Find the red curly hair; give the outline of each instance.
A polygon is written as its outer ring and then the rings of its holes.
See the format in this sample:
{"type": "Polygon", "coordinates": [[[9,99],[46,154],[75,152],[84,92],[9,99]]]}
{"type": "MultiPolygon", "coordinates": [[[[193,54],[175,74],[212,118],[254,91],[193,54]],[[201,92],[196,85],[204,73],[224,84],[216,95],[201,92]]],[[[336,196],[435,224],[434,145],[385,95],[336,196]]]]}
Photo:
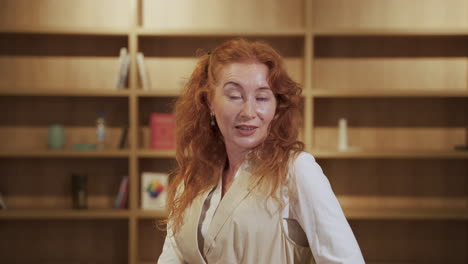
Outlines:
{"type": "Polygon", "coordinates": [[[172,231],[175,235],[182,224],[184,212],[198,195],[215,187],[218,183],[221,176],[219,172],[225,167],[228,160],[223,138],[218,126],[210,126],[210,113],[209,102],[213,98],[217,75],[222,67],[231,63],[240,62],[258,62],[266,65],[269,70],[267,80],[277,100],[275,117],[270,124],[269,133],[264,142],[253,149],[248,157],[252,164],[256,164],[252,175],[261,179],[261,183],[269,186],[270,196],[283,205],[277,194],[278,188],[286,185],[289,160],[304,149],[304,144],[297,139],[300,126],[301,116],[299,108],[302,90],[300,86],[290,78],[286,71],[282,58],[272,47],[265,43],[257,41],[248,41],[244,39],[228,40],[215,48],[212,52],[201,56],[184,90],[175,105],[176,129],[176,158],[178,165],[174,177],[168,190],[168,203],[171,209],[167,221],[171,222],[172,231]]]}

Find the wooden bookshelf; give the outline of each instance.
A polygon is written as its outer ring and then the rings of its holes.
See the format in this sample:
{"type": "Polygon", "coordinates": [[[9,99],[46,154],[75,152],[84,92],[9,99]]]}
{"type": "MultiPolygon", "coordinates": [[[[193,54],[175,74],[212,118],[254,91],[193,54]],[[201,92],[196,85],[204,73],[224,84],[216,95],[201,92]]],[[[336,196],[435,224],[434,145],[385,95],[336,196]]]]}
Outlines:
{"type": "Polygon", "coordinates": [[[79,263],[155,263],[162,249],[165,233],[156,228],[156,221],[167,216],[166,211],[145,211],[140,209],[140,174],[146,171],[169,172],[175,167],[175,152],[150,150],[148,119],[151,112],[171,112],[174,100],[180,93],[196,62],[197,49],[209,51],[224,40],[239,37],[266,41],[280,52],[293,79],[303,86],[303,128],[301,138],[327,175],[357,238],[367,263],[465,263],[468,228],[467,198],[468,152],[454,150],[454,145],[467,144],[468,82],[468,3],[464,0],[443,1],[316,0],[269,1],[226,1],[208,0],[195,4],[188,0],[161,1],[143,0],[76,0],[63,2],[51,0],[0,0],[0,70],[0,136],[4,139],[0,144],[0,190],[11,208],[0,212],[0,234],[13,243],[0,242],[0,262],[79,263]],[[86,173],[91,184],[89,195],[89,210],[72,210],[69,183],[71,173],[86,173]],[[72,144],[94,142],[96,112],[105,110],[108,123],[108,149],[101,151],[71,151],[72,144]],[[118,54],[121,47],[126,47],[131,57],[129,80],[124,90],[114,90],[118,68],[118,54]],[[67,140],[65,150],[47,151],[47,128],[55,123],[64,124],[67,140]],[[121,178],[128,174],[130,181],[128,207],[124,210],[111,210],[121,178]],[[348,118],[351,151],[337,151],[337,122],[340,117],[348,118]],[[137,52],[143,52],[152,85],[147,91],[141,87],[135,60],[137,52]],[[27,238],[34,249],[29,256],[20,255],[24,246],[19,241],[34,230],[40,232],[27,238]],[[129,130],[127,143],[124,150],[116,149],[123,126],[127,125],[129,130]],[[60,259],[51,259],[46,247],[48,243],[63,249],[60,259]],[[101,251],[90,245],[94,242],[114,241],[101,251]],[[76,242],[65,239],[68,234],[74,235],[76,242]]]}
{"type": "Polygon", "coordinates": [[[356,97],[360,98],[365,97],[370,97],[374,98],[381,97],[387,98],[394,97],[418,97],[422,98],[429,97],[442,97],[440,98],[449,97],[461,97],[463,98],[468,97],[468,91],[458,90],[451,91],[449,90],[438,91],[436,90],[425,90],[427,91],[419,90],[412,91],[410,90],[375,90],[377,89],[371,90],[358,89],[352,90],[342,90],[338,89],[330,90],[325,90],[316,89],[308,93],[315,98],[349,98],[356,97]]]}
{"type": "Polygon", "coordinates": [[[380,159],[384,158],[413,159],[420,159],[424,158],[435,159],[468,159],[468,152],[464,151],[441,151],[419,150],[406,150],[402,151],[396,150],[372,150],[350,151],[343,151],[333,150],[329,151],[325,150],[313,150],[309,150],[315,158],[338,159],[380,159]]]}
{"type": "Polygon", "coordinates": [[[319,36],[468,36],[468,27],[462,28],[412,28],[408,27],[392,28],[351,28],[353,27],[348,28],[342,27],[344,28],[321,28],[313,29],[312,34],[319,36]]]}
{"type": "Polygon", "coordinates": [[[286,29],[277,28],[273,29],[269,27],[263,29],[261,28],[239,28],[239,29],[228,27],[229,28],[217,29],[189,29],[191,28],[183,29],[165,29],[139,28],[137,31],[138,36],[151,36],[174,37],[188,37],[193,36],[198,37],[202,36],[209,37],[216,36],[220,37],[253,36],[275,36],[296,37],[300,37],[306,35],[306,30],[303,28],[284,28],[286,29]]]}
{"type": "Polygon", "coordinates": [[[3,158],[129,158],[131,154],[129,150],[117,150],[101,151],[97,150],[89,151],[58,150],[32,150],[18,151],[12,150],[14,151],[0,151],[0,157],[3,158]]]}
{"type": "Polygon", "coordinates": [[[31,219],[29,220],[38,219],[68,219],[72,220],[83,219],[128,219],[130,216],[130,212],[127,210],[61,210],[44,209],[38,210],[26,210],[28,209],[18,210],[13,209],[11,210],[0,211],[0,219],[31,219]]]}

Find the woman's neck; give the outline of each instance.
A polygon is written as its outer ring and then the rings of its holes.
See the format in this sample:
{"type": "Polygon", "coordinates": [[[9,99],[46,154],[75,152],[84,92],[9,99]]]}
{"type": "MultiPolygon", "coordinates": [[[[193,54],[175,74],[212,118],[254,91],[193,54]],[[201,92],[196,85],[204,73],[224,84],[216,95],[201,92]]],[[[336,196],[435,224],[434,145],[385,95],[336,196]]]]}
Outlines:
{"type": "Polygon", "coordinates": [[[223,173],[222,186],[222,193],[223,197],[230,187],[239,168],[244,161],[245,157],[245,154],[241,153],[236,153],[236,154],[228,152],[228,163],[223,173]]]}

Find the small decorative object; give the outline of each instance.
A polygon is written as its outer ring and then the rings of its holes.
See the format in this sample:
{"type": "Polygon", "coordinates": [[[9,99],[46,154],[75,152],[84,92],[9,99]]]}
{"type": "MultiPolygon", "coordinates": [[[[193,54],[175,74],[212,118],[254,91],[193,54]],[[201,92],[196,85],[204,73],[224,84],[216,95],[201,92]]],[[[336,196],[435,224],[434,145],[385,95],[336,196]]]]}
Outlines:
{"type": "Polygon", "coordinates": [[[64,148],[64,143],[65,139],[64,130],[63,126],[57,124],[49,127],[48,134],[48,148],[53,150],[62,149],[64,148]]]}
{"type": "Polygon", "coordinates": [[[141,195],[141,205],[142,209],[166,209],[166,201],[168,182],[168,175],[164,173],[147,172],[143,172],[142,176],[141,195]]]}
{"type": "Polygon", "coordinates": [[[102,150],[106,148],[106,133],[107,135],[106,123],[104,115],[104,111],[99,111],[98,113],[98,117],[96,121],[96,146],[98,150],[102,150]]]}
{"type": "Polygon", "coordinates": [[[4,201],[1,192],[0,195],[0,210],[8,209],[7,208],[6,203],[4,201]]]}
{"type": "Polygon", "coordinates": [[[349,150],[348,149],[348,145],[347,126],[347,120],[344,118],[340,118],[339,120],[338,139],[338,150],[343,151],[349,150]]]}
{"type": "Polygon", "coordinates": [[[83,174],[72,174],[72,192],[73,208],[76,209],[87,209],[87,176],[83,174]]]}
{"type": "Polygon", "coordinates": [[[175,149],[175,118],[173,114],[169,113],[152,113],[150,116],[150,145],[151,149],[160,150],[171,150],[175,149]]]}

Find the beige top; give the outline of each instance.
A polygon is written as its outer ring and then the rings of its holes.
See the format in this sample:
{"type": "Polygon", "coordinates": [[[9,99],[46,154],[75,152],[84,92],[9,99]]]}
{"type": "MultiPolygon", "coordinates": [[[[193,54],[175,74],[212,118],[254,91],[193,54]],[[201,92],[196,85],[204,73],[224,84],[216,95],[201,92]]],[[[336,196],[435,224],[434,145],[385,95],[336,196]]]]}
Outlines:
{"type": "MultiPolygon", "coordinates": [[[[303,247],[298,245],[290,239],[283,229],[281,208],[272,198],[268,198],[266,191],[250,177],[248,170],[242,170],[220,203],[205,236],[202,253],[199,248],[198,235],[198,221],[192,221],[200,218],[204,202],[210,192],[207,192],[197,197],[185,213],[184,223],[175,237],[176,242],[185,262],[192,263],[243,263],[247,264],[268,263],[311,263],[312,255],[309,246],[303,247]]],[[[300,226],[289,226],[290,231],[300,226]]]]}
{"type": "Polygon", "coordinates": [[[361,264],[365,263],[358,244],[327,178],[319,165],[311,154],[302,152],[291,162],[288,175],[288,184],[297,199],[289,199],[287,191],[282,193],[282,199],[285,204],[282,213],[275,211],[278,207],[271,199],[265,204],[266,196],[259,186],[250,183],[251,178],[249,173],[247,164],[243,164],[236,174],[233,185],[221,200],[221,180],[213,190],[196,198],[187,212],[185,220],[186,224],[184,234],[178,233],[176,242],[169,224],[168,232],[161,255],[158,260],[158,264],[176,264],[191,263],[196,258],[187,253],[186,247],[192,247],[191,253],[203,260],[202,254],[206,257],[208,248],[220,245],[221,248],[228,246],[234,248],[235,244],[238,249],[232,249],[236,254],[237,258],[243,260],[242,254],[249,254],[253,250],[265,250],[265,244],[269,245],[265,254],[269,254],[270,247],[277,247],[269,242],[284,241],[283,246],[288,247],[292,246],[298,250],[304,249],[295,245],[309,246],[316,264],[361,264]],[[241,245],[234,243],[222,244],[223,240],[216,239],[217,234],[223,234],[225,228],[231,228],[230,233],[231,238],[234,242],[243,239],[241,245]],[[256,234],[263,232],[269,232],[273,234],[259,234],[262,238],[252,237],[249,233],[256,234]],[[264,238],[274,234],[279,238],[274,239],[264,238]],[[227,214],[222,217],[218,214],[227,214]]]}

